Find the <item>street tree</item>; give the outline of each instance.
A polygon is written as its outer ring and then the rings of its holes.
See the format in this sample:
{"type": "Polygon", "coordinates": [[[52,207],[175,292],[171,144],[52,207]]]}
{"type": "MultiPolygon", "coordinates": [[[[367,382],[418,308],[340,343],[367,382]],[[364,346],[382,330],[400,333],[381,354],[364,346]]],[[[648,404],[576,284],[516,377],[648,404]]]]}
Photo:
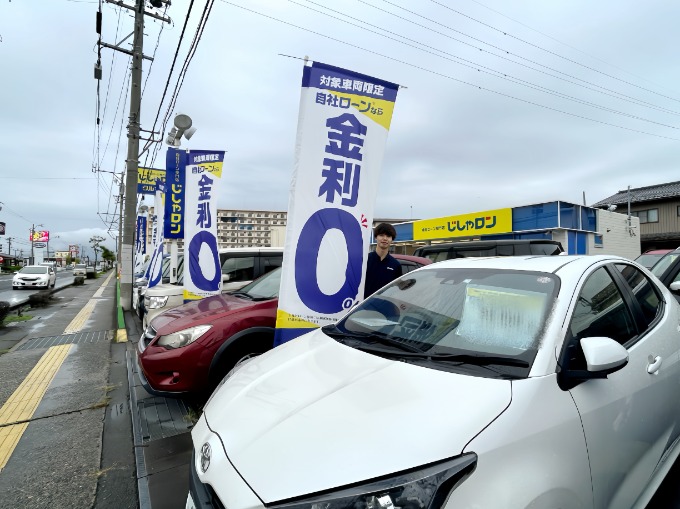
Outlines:
{"type": "Polygon", "coordinates": [[[97,260],[98,254],[102,249],[99,244],[105,240],[105,238],[104,237],[98,236],[94,236],[89,239],[90,244],[93,249],[95,253],[95,268],[97,265],[97,260]]]}

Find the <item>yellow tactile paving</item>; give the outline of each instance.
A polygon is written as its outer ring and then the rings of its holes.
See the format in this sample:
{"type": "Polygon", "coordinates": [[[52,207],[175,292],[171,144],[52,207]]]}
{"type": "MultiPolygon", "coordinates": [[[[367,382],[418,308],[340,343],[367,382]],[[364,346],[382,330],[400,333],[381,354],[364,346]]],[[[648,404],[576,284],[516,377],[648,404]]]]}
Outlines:
{"type": "Polygon", "coordinates": [[[95,293],[92,298],[98,298],[102,297],[102,295],[106,287],[110,281],[114,274],[113,271],[100,286],[100,287],[95,293]]]}
{"type": "Polygon", "coordinates": [[[71,345],[51,346],[41,358],[21,384],[0,409],[0,472],[4,468],[25,430],[39,404],[57,372],[70,351],[71,345]]]}
{"type": "Polygon", "coordinates": [[[89,300],[81,310],[68,325],[62,334],[62,335],[67,334],[77,333],[82,329],[89,318],[93,311],[95,306],[99,301],[95,300],[89,300]]]}

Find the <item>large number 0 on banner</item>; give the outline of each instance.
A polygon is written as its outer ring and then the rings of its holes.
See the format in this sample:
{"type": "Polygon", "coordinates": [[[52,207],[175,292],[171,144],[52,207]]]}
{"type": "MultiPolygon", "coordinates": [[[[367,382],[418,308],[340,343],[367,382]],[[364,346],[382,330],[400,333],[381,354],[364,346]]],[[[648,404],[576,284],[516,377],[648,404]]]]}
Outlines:
{"type": "Polygon", "coordinates": [[[297,249],[295,259],[295,280],[298,294],[303,303],[311,309],[320,313],[330,314],[339,312],[352,306],[358,293],[360,278],[355,277],[363,271],[364,251],[364,245],[361,227],[355,217],[349,213],[339,209],[329,208],[319,210],[311,216],[305,224],[299,236],[298,245],[305,246],[307,249],[297,249]],[[322,241],[327,232],[332,229],[338,229],[344,236],[347,248],[348,261],[345,273],[345,282],[335,294],[327,295],[320,289],[317,278],[318,268],[318,256],[322,241]]]}

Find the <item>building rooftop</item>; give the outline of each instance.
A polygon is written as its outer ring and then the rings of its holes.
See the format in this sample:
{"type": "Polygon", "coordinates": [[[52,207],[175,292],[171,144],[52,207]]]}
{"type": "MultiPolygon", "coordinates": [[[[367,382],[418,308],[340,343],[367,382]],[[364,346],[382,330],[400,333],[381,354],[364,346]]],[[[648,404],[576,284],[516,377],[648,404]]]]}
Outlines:
{"type": "MultiPolygon", "coordinates": [[[[636,203],[666,199],[675,198],[680,198],[680,181],[650,186],[630,189],[630,199],[631,203],[636,203]]],[[[600,207],[615,204],[613,205],[628,204],[629,192],[627,189],[620,191],[616,194],[595,203],[591,207],[600,207]]]]}

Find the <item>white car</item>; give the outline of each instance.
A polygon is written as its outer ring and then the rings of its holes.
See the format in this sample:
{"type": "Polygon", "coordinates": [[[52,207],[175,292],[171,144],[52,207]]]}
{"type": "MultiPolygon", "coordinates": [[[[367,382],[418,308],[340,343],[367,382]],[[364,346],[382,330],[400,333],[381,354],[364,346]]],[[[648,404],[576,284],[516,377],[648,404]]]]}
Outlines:
{"type": "Polygon", "coordinates": [[[56,283],[56,274],[53,268],[45,265],[30,265],[22,268],[13,276],[12,287],[15,290],[22,288],[43,288],[54,287],[56,283]]]}
{"type": "Polygon", "coordinates": [[[432,264],[402,276],[361,303],[337,323],[317,329],[236,367],[213,393],[192,433],[193,451],[187,507],[205,507],[203,500],[218,500],[216,507],[286,509],[506,508],[561,509],[644,508],[680,452],[680,305],[655,277],[635,262],[612,256],[525,256],[459,259],[432,264]]]}
{"type": "Polygon", "coordinates": [[[74,268],[73,273],[74,277],[80,276],[85,277],[86,275],[87,264],[76,264],[74,268]]]}

